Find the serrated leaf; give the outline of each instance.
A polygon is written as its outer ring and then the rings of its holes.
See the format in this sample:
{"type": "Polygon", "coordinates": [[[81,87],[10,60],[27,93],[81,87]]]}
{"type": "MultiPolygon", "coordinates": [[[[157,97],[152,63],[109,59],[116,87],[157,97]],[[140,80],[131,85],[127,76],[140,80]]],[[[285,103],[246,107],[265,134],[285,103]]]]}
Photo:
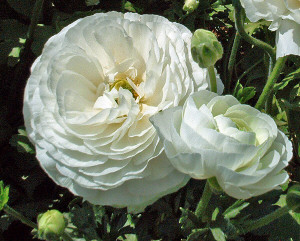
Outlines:
{"type": "Polygon", "coordinates": [[[270,23],[270,22],[265,20],[261,20],[257,22],[250,22],[249,20],[249,22],[245,24],[245,31],[250,35],[251,35],[258,29],[262,28],[264,26],[269,27],[270,23]]]}
{"type": "Polygon", "coordinates": [[[97,227],[92,205],[91,205],[86,202],[82,203],[82,207],[78,206],[78,205],[73,207],[70,212],[70,216],[72,224],[77,227],[80,232],[84,234],[86,235],[84,236],[90,240],[95,239],[99,239],[96,230],[97,227]]]}
{"type": "Polygon", "coordinates": [[[245,200],[237,200],[235,203],[225,210],[223,214],[226,219],[228,219],[235,218],[240,212],[242,210],[248,206],[249,204],[250,203],[243,201],[245,200]]]}
{"type": "Polygon", "coordinates": [[[212,234],[215,239],[215,240],[220,241],[226,241],[226,237],[223,231],[219,228],[210,228],[212,234]]]}

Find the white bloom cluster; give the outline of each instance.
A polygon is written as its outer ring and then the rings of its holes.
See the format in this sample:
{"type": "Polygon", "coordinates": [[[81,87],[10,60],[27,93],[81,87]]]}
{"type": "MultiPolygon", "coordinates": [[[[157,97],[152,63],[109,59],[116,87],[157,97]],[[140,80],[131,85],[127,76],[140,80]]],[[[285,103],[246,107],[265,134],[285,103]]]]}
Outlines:
{"type": "MultiPolygon", "coordinates": [[[[44,48],[42,55],[33,63],[31,75],[26,86],[24,100],[24,114],[26,130],[31,141],[35,144],[37,157],[42,167],[55,182],[94,204],[109,205],[119,207],[128,207],[129,211],[137,212],[166,194],[176,191],[187,183],[189,176],[176,170],[167,159],[163,150],[163,145],[148,118],[162,110],[183,104],[187,97],[196,90],[209,88],[209,81],[206,70],[202,69],[192,60],[190,49],[192,33],[182,25],[170,22],[165,18],[154,15],[141,15],[130,13],[123,14],[114,12],[96,14],[76,21],[49,39],[44,48]]],[[[219,79],[219,89],[223,88],[219,79]]]]}
{"type": "Polygon", "coordinates": [[[289,175],[281,169],[287,166],[288,162],[292,157],[292,144],[282,132],[278,130],[276,124],[272,118],[250,106],[241,104],[232,96],[220,96],[207,90],[202,90],[191,95],[187,100],[184,107],[174,107],[152,116],[151,120],[164,141],[165,151],[168,157],[176,169],[196,179],[205,179],[215,177],[223,190],[229,195],[235,198],[244,199],[263,194],[286,182],[289,175]]]}
{"type": "Polygon", "coordinates": [[[258,21],[260,19],[264,19],[272,22],[269,29],[276,32],[276,56],[277,58],[292,54],[300,56],[300,0],[241,0],[241,2],[246,11],[246,14],[249,19],[254,22],[258,21]]]}

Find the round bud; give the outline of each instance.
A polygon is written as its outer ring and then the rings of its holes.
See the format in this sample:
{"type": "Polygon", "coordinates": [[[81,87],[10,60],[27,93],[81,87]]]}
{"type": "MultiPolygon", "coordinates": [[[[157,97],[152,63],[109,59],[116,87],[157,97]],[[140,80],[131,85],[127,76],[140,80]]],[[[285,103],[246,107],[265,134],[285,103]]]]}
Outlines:
{"type": "Polygon", "coordinates": [[[199,4],[199,0],[186,0],[184,6],[183,5],[183,10],[187,12],[187,13],[191,13],[192,12],[196,9],[198,8],[199,4]]]}
{"type": "Polygon", "coordinates": [[[66,227],[66,221],[62,213],[57,210],[53,209],[54,210],[49,210],[46,212],[38,216],[38,234],[39,238],[51,241],[55,241],[60,239],[59,238],[63,233],[66,227]]]}
{"type": "Polygon", "coordinates": [[[223,48],[221,44],[213,33],[207,30],[201,29],[197,29],[193,35],[191,42],[191,50],[192,56],[195,62],[197,62],[201,68],[207,68],[214,65],[221,58],[223,54],[223,48]]]}
{"type": "Polygon", "coordinates": [[[295,212],[298,213],[300,213],[300,184],[296,184],[294,185],[288,189],[288,190],[286,198],[286,202],[289,208],[295,212]]]}

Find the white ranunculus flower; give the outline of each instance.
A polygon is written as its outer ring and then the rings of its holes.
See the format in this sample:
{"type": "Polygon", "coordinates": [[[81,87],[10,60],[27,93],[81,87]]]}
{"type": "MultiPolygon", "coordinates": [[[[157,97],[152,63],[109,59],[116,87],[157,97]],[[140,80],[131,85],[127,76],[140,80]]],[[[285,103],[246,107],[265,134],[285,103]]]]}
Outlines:
{"type": "Polygon", "coordinates": [[[241,0],[241,2],[246,11],[247,16],[251,21],[255,22],[260,19],[264,19],[272,22],[269,29],[276,32],[276,56],[277,58],[292,54],[296,55],[300,55],[300,0],[241,0]]]}
{"type": "Polygon", "coordinates": [[[148,118],[154,114],[169,107],[181,105],[194,90],[208,88],[209,78],[205,70],[200,68],[192,59],[190,52],[191,32],[185,27],[179,24],[170,22],[165,18],[154,15],[140,15],[132,13],[123,14],[115,12],[97,14],[78,20],[65,28],[46,43],[42,54],[35,62],[25,90],[24,111],[25,124],[29,137],[36,147],[37,157],[43,168],[55,182],[94,204],[109,205],[119,207],[127,207],[132,211],[138,212],[164,195],[176,191],[188,181],[189,177],[173,168],[163,152],[163,145],[148,118]]]}
{"type": "Polygon", "coordinates": [[[221,187],[228,195],[240,199],[245,199],[265,193],[284,183],[288,178],[288,174],[282,170],[288,163],[292,156],[292,144],[283,133],[279,131],[273,119],[267,115],[250,106],[241,104],[232,96],[221,96],[205,90],[191,94],[183,107],[176,107],[165,110],[150,118],[160,135],[164,140],[165,152],[176,169],[196,179],[205,179],[215,177],[221,187]]]}

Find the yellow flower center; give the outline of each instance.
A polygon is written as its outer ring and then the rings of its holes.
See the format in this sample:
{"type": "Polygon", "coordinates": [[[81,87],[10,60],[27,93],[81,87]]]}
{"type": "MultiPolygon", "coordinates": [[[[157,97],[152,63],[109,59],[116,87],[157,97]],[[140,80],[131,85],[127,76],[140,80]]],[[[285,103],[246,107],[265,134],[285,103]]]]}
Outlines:
{"type": "Polygon", "coordinates": [[[137,92],[137,86],[139,85],[138,82],[139,81],[134,81],[134,82],[128,77],[125,75],[117,75],[115,76],[115,80],[114,82],[109,84],[110,89],[111,91],[114,87],[117,90],[121,89],[119,88],[121,87],[130,91],[136,100],[139,95],[137,92]],[[136,82],[137,82],[137,83],[133,83],[136,82]]]}

